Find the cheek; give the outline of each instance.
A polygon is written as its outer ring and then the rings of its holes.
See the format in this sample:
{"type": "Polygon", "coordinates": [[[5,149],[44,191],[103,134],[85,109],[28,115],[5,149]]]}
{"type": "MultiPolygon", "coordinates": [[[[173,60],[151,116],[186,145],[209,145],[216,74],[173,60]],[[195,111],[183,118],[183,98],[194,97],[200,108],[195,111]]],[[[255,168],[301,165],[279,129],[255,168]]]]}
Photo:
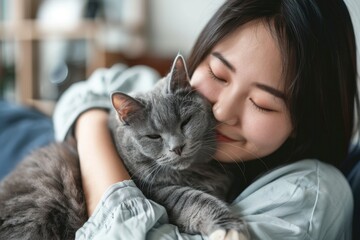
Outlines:
{"type": "MultiPolygon", "coordinates": [[[[262,153],[266,155],[271,153],[277,150],[286,140],[290,136],[292,128],[290,122],[287,118],[283,116],[279,116],[271,118],[264,117],[258,116],[257,118],[253,117],[254,118],[249,117],[244,123],[243,128],[247,137],[248,141],[254,146],[262,153]]],[[[253,113],[253,116],[257,114],[264,114],[262,113],[253,113]]],[[[252,116],[249,113],[248,116],[252,116]]]]}
{"type": "Polygon", "coordinates": [[[150,140],[143,138],[142,140],[138,141],[138,148],[141,149],[142,154],[143,154],[148,157],[153,158],[160,155],[162,153],[163,149],[163,145],[160,141],[158,142],[150,140]]]}
{"type": "Polygon", "coordinates": [[[218,95],[219,89],[215,84],[213,80],[209,77],[207,71],[201,68],[198,68],[194,73],[191,79],[190,83],[193,88],[194,88],[209,101],[212,103],[216,102],[217,97],[218,95]]]}

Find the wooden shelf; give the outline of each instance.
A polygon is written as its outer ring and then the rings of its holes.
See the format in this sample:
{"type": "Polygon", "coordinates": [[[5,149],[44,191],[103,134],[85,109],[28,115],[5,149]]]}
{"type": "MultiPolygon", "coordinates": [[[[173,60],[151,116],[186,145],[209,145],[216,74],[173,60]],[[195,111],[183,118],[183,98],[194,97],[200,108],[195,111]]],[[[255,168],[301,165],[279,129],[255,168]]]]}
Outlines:
{"type": "Polygon", "coordinates": [[[54,29],[51,30],[42,28],[40,23],[36,21],[30,20],[24,20],[21,24],[7,23],[0,24],[0,39],[4,39],[27,40],[39,40],[55,38],[63,38],[71,40],[74,39],[93,39],[97,29],[102,25],[99,23],[88,21],[82,22],[68,30],[54,29]]]}
{"type": "MultiPolygon", "coordinates": [[[[85,40],[87,52],[88,56],[85,65],[86,78],[97,68],[104,67],[110,67],[106,58],[106,49],[98,45],[97,38],[107,27],[113,27],[133,33],[141,33],[143,25],[131,26],[119,23],[110,23],[100,19],[92,20],[84,19],[70,27],[66,28],[55,28],[45,27],[41,22],[36,19],[36,12],[43,0],[11,0],[12,7],[11,20],[0,22],[0,41],[13,41],[15,45],[15,93],[16,101],[22,104],[33,106],[50,115],[54,106],[54,102],[50,101],[42,100],[39,94],[38,64],[38,59],[37,42],[45,40],[51,40],[55,39],[66,40],[85,40]]],[[[140,2],[144,5],[146,0],[140,2]]]]}
{"type": "MultiPolygon", "coordinates": [[[[101,30],[106,27],[112,27],[125,29],[129,27],[124,25],[118,24],[112,24],[106,23],[102,21],[98,21],[86,20],[82,21],[68,29],[53,29],[42,27],[42,24],[38,20],[25,19],[20,23],[4,22],[0,22],[0,40],[11,40],[15,39],[20,40],[39,40],[57,38],[62,38],[70,40],[83,39],[88,40],[94,39],[101,30]]],[[[133,31],[130,28],[129,31],[133,31]]]]}

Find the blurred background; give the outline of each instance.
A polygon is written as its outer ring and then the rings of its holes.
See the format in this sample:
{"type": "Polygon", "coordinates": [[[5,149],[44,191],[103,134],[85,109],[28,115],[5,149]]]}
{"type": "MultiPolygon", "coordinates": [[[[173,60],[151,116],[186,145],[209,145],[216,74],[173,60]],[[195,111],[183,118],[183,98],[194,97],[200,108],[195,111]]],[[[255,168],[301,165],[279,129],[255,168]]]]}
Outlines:
{"type": "Polygon", "coordinates": [[[72,83],[86,78],[98,67],[109,67],[116,63],[124,63],[130,66],[134,65],[143,64],[153,67],[165,76],[175,55],[180,52],[187,57],[199,33],[213,13],[226,0],[77,0],[0,0],[0,98],[35,107],[46,113],[51,115],[54,104],[63,91],[72,83]]]}

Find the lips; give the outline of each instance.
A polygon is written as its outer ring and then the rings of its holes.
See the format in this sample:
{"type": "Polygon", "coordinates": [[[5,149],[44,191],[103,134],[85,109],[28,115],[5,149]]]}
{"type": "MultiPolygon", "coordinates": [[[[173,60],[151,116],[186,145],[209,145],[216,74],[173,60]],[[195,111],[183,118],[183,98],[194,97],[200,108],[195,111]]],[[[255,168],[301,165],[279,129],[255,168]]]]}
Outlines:
{"type": "Polygon", "coordinates": [[[216,132],[216,137],[218,142],[233,142],[237,140],[235,140],[230,138],[224,135],[219,132],[216,132]]]}

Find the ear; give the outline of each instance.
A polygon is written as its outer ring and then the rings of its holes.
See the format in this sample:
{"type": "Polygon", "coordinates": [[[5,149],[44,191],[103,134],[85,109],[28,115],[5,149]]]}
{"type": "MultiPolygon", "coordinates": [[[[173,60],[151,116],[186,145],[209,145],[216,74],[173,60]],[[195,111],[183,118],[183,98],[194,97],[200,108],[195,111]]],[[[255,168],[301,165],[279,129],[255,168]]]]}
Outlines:
{"type": "Polygon", "coordinates": [[[129,124],[128,121],[130,116],[144,109],[144,105],[140,102],[132,97],[124,93],[119,92],[115,92],[111,94],[111,98],[112,104],[114,108],[118,114],[119,120],[123,123],[127,125],[129,124]]]}
{"type": "Polygon", "coordinates": [[[191,87],[190,84],[190,80],[186,66],[185,60],[181,54],[178,54],[175,59],[172,66],[168,81],[168,87],[167,89],[169,93],[173,93],[178,89],[186,88],[191,87]]]}

